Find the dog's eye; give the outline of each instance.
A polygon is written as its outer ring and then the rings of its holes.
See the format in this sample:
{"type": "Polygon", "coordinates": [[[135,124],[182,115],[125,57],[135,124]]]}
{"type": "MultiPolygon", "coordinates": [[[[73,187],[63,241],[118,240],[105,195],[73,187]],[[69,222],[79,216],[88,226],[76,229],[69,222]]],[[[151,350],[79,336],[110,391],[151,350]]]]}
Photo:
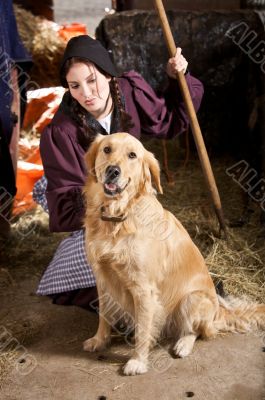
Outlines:
{"type": "Polygon", "coordinates": [[[106,146],[107,147],[104,147],[103,151],[105,152],[103,153],[109,154],[111,151],[111,147],[110,146],[106,146]]]}
{"type": "Polygon", "coordinates": [[[137,157],[136,153],[134,152],[130,152],[129,154],[129,158],[131,158],[132,159],[137,157]]]}

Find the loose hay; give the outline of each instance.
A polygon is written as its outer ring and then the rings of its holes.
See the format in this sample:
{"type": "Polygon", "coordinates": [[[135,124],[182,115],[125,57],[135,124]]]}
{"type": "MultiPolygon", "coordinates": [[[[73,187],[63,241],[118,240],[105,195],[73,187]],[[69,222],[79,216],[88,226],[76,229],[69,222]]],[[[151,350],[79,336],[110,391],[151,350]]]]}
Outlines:
{"type": "Polygon", "coordinates": [[[2,383],[11,371],[14,371],[22,374],[35,368],[36,361],[34,357],[32,357],[25,346],[30,339],[35,338],[39,330],[40,330],[36,323],[30,320],[17,321],[5,320],[5,324],[0,326],[0,389],[2,383]]]}
{"type": "Polygon", "coordinates": [[[15,367],[15,363],[18,357],[18,355],[16,351],[14,351],[10,350],[6,352],[1,350],[0,355],[0,389],[5,379],[14,367],[15,367]]]}
{"type": "MultiPolygon", "coordinates": [[[[230,238],[229,242],[213,238],[212,248],[206,258],[207,264],[214,278],[220,279],[223,283],[227,294],[232,294],[239,297],[246,296],[255,301],[265,302],[265,289],[264,285],[265,279],[265,271],[264,264],[262,260],[262,252],[264,254],[264,249],[257,250],[251,249],[250,245],[237,234],[230,231],[230,238]]],[[[250,230],[250,232],[254,233],[254,229],[250,230]]]]}

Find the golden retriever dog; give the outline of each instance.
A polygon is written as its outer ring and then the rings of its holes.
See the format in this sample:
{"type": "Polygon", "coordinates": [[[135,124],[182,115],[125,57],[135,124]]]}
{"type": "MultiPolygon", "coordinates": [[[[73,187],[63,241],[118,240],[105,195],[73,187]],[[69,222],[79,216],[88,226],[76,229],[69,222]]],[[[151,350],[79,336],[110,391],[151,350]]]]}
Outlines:
{"type": "Polygon", "coordinates": [[[253,327],[265,329],[265,305],[233,303],[218,296],[203,257],[185,229],[173,214],[163,208],[157,198],[156,193],[162,193],[159,165],[153,154],[146,150],[138,140],[126,133],[117,133],[107,136],[98,135],[86,155],[88,176],[84,191],[86,202],[85,228],[86,232],[86,249],[89,262],[93,269],[96,278],[99,297],[99,325],[96,335],[84,342],[84,350],[89,351],[101,350],[110,342],[111,328],[113,324],[113,311],[110,305],[110,298],[127,315],[132,316],[135,332],[135,345],[133,355],[124,368],[124,375],[144,374],[148,368],[148,356],[150,349],[163,332],[175,339],[173,351],[178,357],[185,357],[190,354],[197,337],[212,338],[220,331],[246,331],[253,327]]]}

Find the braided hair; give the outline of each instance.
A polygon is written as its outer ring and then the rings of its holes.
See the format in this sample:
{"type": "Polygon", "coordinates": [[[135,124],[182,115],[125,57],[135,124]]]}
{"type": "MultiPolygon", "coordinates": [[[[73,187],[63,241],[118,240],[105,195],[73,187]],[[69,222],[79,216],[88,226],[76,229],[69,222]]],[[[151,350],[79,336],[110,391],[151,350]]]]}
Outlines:
{"type": "Polygon", "coordinates": [[[116,105],[118,109],[120,119],[119,123],[120,122],[119,126],[120,130],[124,132],[128,132],[134,125],[132,119],[132,118],[125,110],[124,100],[122,101],[118,82],[116,77],[112,77],[111,81],[110,82],[110,90],[113,102],[116,105]]]}
{"type": "MultiPolygon", "coordinates": [[[[83,148],[88,149],[88,148],[95,138],[98,132],[93,125],[89,124],[88,112],[71,96],[70,92],[68,92],[67,106],[70,117],[83,129],[78,130],[78,140],[83,148]]],[[[118,131],[128,132],[134,125],[131,117],[125,110],[124,101],[122,96],[120,92],[118,81],[115,77],[111,77],[111,79],[109,83],[110,87],[110,92],[112,99],[114,107],[114,111],[118,120],[115,129],[116,133],[118,131]]],[[[73,65],[77,63],[83,63],[87,65],[92,65],[86,59],[77,57],[73,57],[66,61],[62,70],[61,75],[65,78],[68,72],[73,65]]],[[[96,67],[104,76],[109,77],[103,70],[96,66],[96,67]]]]}

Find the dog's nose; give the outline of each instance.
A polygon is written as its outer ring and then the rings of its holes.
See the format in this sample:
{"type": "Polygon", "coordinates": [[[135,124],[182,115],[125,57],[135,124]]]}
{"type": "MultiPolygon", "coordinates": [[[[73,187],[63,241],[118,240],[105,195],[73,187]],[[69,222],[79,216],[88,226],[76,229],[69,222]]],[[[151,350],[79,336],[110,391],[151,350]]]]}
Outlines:
{"type": "Polygon", "coordinates": [[[117,181],[121,173],[121,170],[119,166],[113,165],[111,165],[107,167],[105,172],[106,174],[106,181],[109,182],[113,182],[117,181]]]}

